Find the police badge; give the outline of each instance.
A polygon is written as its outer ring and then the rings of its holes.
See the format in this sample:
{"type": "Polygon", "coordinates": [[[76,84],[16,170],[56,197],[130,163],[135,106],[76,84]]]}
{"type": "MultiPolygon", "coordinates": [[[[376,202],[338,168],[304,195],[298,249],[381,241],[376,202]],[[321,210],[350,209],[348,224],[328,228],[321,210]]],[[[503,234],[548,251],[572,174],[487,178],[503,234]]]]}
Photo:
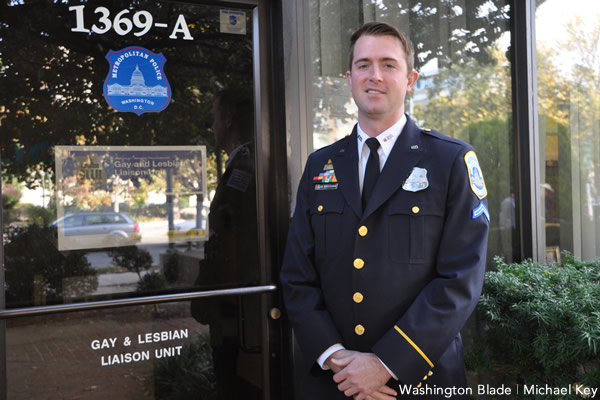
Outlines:
{"type": "Polygon", "coordinates": [[[103,87],[105,99],[111,107],[120,112],[133,112],[139,115],[146,112],[160,112],[168,106],[171,98],[171,89],[164,72],[165,57],[159,53],[154,53],[142,47],[133,46],[117,51],[111,50],[105,57],[110,65],[108,74],[103,87]]]}
{"type": "Polygon", "coordinates": [[[427,177],[427,170],[423,168],[415,167],[412,170],[410,175],[403,184],[402,188],[407,191],[414,192],[420,191],[429,188],[429,183],[427,177]]]}

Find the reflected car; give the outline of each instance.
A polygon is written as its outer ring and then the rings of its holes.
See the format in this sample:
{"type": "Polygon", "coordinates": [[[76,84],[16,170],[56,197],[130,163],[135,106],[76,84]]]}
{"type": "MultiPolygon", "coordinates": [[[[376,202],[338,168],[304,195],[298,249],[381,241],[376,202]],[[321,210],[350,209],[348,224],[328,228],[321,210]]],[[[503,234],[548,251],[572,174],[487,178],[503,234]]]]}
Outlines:
{"type": "Polygon", "coordinates": [[[117,212],[82,212],[80,213],[68,214],[52,223],[51,226],[57,228],[59,243],[59,249],[66,250],[89,248],[98,248],[127,246],[136,244],[140,242],[142,237],[138,223],[125,213],[117,212]]]}

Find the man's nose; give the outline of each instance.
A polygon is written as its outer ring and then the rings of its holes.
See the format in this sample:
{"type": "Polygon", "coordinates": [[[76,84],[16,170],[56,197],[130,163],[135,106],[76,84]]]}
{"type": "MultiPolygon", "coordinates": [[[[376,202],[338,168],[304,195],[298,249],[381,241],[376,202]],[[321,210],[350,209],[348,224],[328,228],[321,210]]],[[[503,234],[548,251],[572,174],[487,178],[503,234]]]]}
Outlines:
{"type": "Polygon", "coordinates": [[[380,81],[382,78],[381,70],[379,66],[375,65],[373,65],[371,69],[370,80],[375,81],[380,81]]]}

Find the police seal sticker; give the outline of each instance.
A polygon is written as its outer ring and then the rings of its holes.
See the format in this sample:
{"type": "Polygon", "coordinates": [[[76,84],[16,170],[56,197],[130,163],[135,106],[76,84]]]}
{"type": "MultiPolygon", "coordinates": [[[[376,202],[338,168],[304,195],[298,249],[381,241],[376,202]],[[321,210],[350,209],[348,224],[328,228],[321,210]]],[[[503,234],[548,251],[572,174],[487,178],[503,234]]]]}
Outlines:
{"type": "Polygon", "coordinates": [[[487,196],[487,189],[484,180],[480,165],[479,165],[477,157],[474,151],[470,151],[465,154],[464,158],[467,169],[469,174],[469,178],[470,184],[471,189],[480,200],[487,196]]]}
{"type": "Polygon", "coordinates": [[[164,71],[165,57],[159,53],[154,53],[142,47],[133,46],[117,51],[110,50],[105,57],[109,63],[109,71],[103,87],[104,96],[108,104],[114,109],[120,112],[133,112],[139,115],[148,112],[159,112],[163,110],[169,105],[171,97],[171,89],[164,71]]]}

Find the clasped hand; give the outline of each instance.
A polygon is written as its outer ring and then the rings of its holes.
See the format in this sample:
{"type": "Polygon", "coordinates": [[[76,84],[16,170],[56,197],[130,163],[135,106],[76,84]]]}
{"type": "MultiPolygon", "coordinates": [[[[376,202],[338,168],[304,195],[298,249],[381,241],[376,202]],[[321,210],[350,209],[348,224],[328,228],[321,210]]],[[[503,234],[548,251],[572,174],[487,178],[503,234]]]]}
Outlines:
{"type": "Polygon", "coordinates": [[[348,350],[339,350],[330,356],[326,362],[334,373],[333,379],[338,385],[338,389],[344,393],[347,397],[353,397],[357,400],[386,400],[395,399],[396,393],[393,389],[387,386],[386,383],[391,377],[389,373],[375,354],[371,353],[365,353],[348,350]]]}

